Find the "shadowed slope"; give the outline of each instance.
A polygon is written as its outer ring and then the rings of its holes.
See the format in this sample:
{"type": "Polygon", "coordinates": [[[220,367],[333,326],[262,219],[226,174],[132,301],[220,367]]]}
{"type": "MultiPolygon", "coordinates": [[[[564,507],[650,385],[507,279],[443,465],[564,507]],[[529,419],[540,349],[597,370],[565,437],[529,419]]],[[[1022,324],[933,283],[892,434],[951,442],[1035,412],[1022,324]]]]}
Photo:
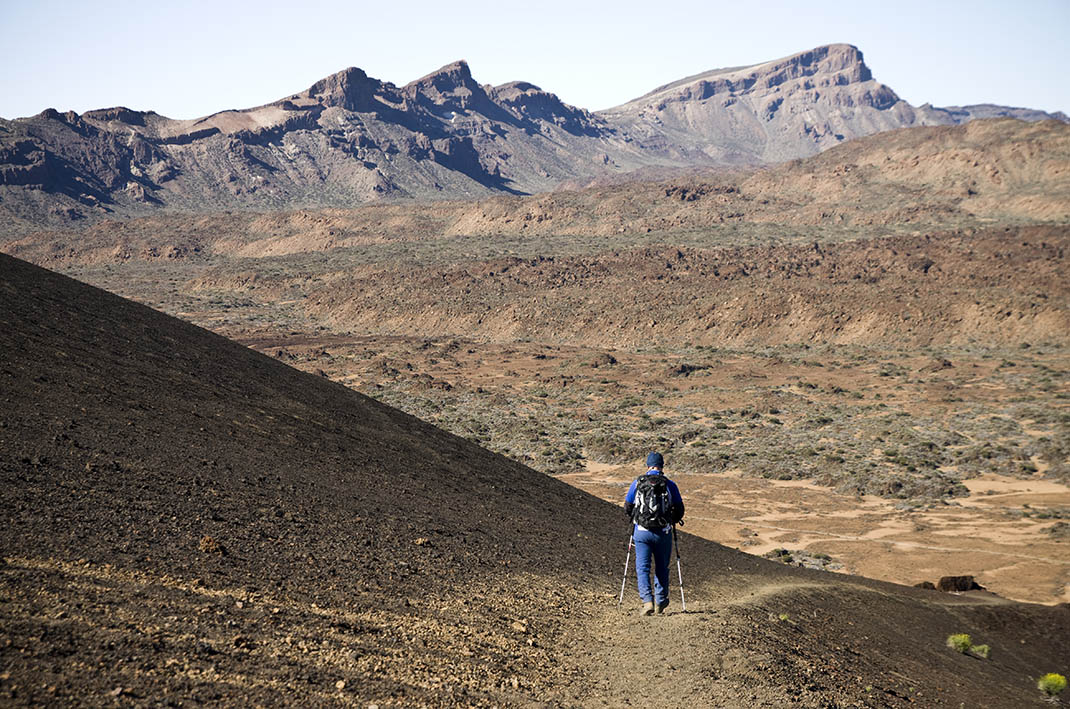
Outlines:
{"type": "Polygon", "coordinates": [[[483,695],[524,676],[518,698],[531,691],[531,678],[548,678],[561,671],[543,647],[559,628],[526,621],[535,605],[565,609],[576,600],[551,586],[550,576],[590,583],[602,566],[608,530],[619,513],[582,492],[486,451],[320,377],[306,375],[191,325],[5,256],[0,262],[2,412],[0,416],[5,664],[7,700],[40,702],[62,697],[96,705],[118,686],[144,700],[183,695],[211,699],[270,701],[279,691],[301,701],[336,693],[335,681],[350,683],[341,698],[499,704],[506,697],[483,695]]]}

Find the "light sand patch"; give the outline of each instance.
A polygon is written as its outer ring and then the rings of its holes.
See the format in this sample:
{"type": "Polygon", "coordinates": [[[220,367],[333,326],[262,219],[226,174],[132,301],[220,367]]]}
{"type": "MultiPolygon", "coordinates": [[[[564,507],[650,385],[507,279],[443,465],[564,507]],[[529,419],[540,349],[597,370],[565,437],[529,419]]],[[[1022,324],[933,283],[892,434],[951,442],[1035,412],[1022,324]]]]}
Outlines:
{"type": "MultiPolygon", "coordinates": [[[[761,556],[775,549],[782,548],[789,546],[793,549],[797,549],[809,551],[817,551],[816,546],[828,541],[827,538],[814,535],[809,536],[805,535],[796,535],[794,534],[790,536],[790,544],[780,541],[775,538],[778,535],[771,535],[769,540],[764,540],[758,544],[749,546],[742,550],[750,554],[761,556]]],[[[846,573],[846,568],[838,571],[846,573]]]]}
{"type": "Polygon", "coordinates": [[[976,478],[965,480],[962,482],[970,491],[972,497],[960,502],[972,501],[973,496],[982,495],[988,497],[996,495],[1066,495],[1066,501],[1070,504],[1070,487],[1055,481],[1035,478],[1027,479],[1009,479],[1004,476],[992,474],[987,474],[976,478]]]}
{"type": "Polygon", "coordinates": [[[808,490],[814,492],[824,495],[828,495],[830,491],[828,487],[818,485],[808,480],[768,480],[771,486],[784,489],[808,490]]]}
{"type": "Polygon", "coordinates": [[[877,528],[866,532],[859,537],[860,539],[871,540],[880,540],[900,534],[911,534],[914,530],[914,526],[912,522],[904,521],[885,521],[877,528]]]}
{"type": "Polygon", "coordinates": [[[1025,560],[1005,566],[987,569],[982,573],[978,575],[978,582],[982,585],[988,587],[1004,586],[1014,583],[1019,589],[1023,596],[1052,596],[1056,598],[1061,597],[1065,599],[1069,597],[1064,582],[1046,577],[1044,565],[1033,561],[1025,560]]]}
{"type": "Polygon", "coordinates": [[[1031,463],[1037,471],[1038,475],[1043,475],[1047,473],[1050,468],[1050,464],[1044,460],[1040,455],[1034,455],[1030,457],[1031,463]]]}

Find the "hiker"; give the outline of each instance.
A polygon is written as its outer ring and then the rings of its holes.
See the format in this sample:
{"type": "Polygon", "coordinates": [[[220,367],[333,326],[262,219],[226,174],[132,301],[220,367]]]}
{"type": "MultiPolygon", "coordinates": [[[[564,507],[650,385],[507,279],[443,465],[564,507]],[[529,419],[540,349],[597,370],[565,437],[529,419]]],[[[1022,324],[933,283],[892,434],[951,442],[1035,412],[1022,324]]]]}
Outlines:
{"type": "Polygon", "coordinates": [[[669,566],[673,541],[673,528],[684,516],[684,505],[677,485],[663,474],[663,456],[657,452],[650,452],[646,459],[647,472],[632,482],[625,500],[625,510],[634,523],[633,538],[635,549],[635,565],[638,578],[638,592],[643,603],[642,615],[661,614],[669,604],[669,566]],[[651,558],[654,563],[654,587],[652,593],[650,580],[651,558]]]}

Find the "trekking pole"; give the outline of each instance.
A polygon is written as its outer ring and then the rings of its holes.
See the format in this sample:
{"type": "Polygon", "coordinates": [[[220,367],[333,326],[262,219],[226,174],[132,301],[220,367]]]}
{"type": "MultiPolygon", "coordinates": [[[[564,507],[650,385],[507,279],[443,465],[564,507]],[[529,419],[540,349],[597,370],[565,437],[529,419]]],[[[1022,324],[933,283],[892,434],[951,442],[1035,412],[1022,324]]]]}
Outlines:
{"type": "Polygon", "coordinates": [[[630,555],[633,545],[633,539],[630,534],[628,542],[628,552],[626,556],[626,561],[624,567],[624,575],[622,579],[621,591],[618,603],[618,610],[621,606],[623,601],[623,597],[625,589],[628,568],[630,561],[630,555]]]}
{"type": "Polygon", "coordinates": [[[680,590],[682,610],[686,612],[686,602],[684,596],[684,586],[682,576],[681,564],[678,543],[677,534],[675,525],[672,526],[674,547],[676,551],[676,558],[678,570],[678,575],[680,586],[680,590]]]}

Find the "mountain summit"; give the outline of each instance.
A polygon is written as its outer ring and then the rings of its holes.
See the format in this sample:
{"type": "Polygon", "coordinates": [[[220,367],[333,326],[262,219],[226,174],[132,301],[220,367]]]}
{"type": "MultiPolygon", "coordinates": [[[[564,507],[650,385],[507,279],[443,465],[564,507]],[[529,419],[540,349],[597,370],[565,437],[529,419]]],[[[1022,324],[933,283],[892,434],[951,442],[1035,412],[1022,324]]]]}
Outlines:
{"type": "Polygon", "coordinates": [[[665,85],[621,106],[595,113],[566,104],[553,94],[523,80],[496,86],[478,84],[465,60],[456,61],[401,87],[373,78],[354,66],[323,79],[302,92],[256,108],[224,111],[198,119],[180,121],[120,107],[77,114],[47,110],[34,117],[0,122],[0,210],[8,218],[9,232],[112,214],[142,213],[164,207],[195,211],[231,208],[276,208],[351,204],[383,199],[473,198],[498,193],[529,193],[550,190],[567,180],[585,180],[646,169],[762,164],[811,155],[852,138],[906,126],[962,123],[977,117],[1067,118],[1063,115],[988,105],[944,109],[910,105],[877,80],[854,45],[833,44],[753,66],[714,70],[665,85]]]}
{"type": "Polygon", "coordinates": [[[673,149],[687,148],[725,162],[774,162],[812,154],[845,140],[909,125],[944,123],[932,110],[919,114],[888,87],[874,80],[861,52],[854,46],[837,43],[750,67],[715,70],[666,85],[620,107],[602,112],[605,118],[656,149],[671,135],[673,149]]]}

